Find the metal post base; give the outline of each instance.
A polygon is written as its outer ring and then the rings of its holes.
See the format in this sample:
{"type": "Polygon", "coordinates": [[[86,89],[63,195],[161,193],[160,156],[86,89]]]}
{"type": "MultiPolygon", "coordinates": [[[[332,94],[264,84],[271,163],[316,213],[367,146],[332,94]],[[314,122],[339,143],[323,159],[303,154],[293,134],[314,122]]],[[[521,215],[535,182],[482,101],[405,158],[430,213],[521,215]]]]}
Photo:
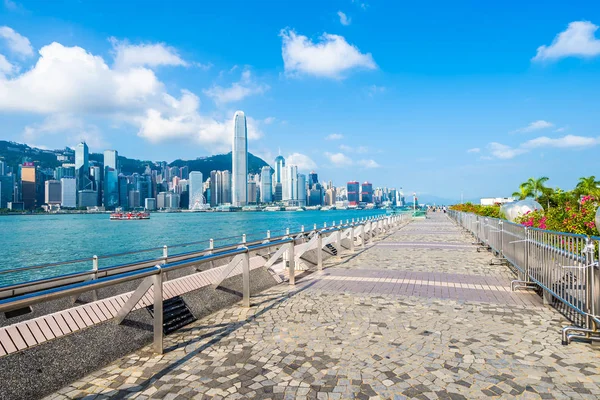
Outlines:
{"type": "Polygon", "coordinates": [[[479,245],[481,246],[477,247],[477,252],[481,252],[481,250],[489,251],[490,249],[490,247],[485,245],[479,245]]]}
{"type": "Polygon", "coordinates": [[[512,281],[511,282],[511,291],[515,291],[517,289],[537,289],[537,285],[533,282],[518,280],[514,280],[512,281]]]}
{"type": "Polygon", "coordinates": [[[490,260],[489,265],[507,265],[508,263],[508,261],[503,257],[495,257],[490,260]]]}
{"type": "Polygon", "coordinates": [[[567,345],[573,340],[577,341],[588,342],[600,342],[600,331],[592,329],[588,329],[582,328],[575,326],[569,326],[562,329],[562,345],[567,345]],[[579,332],[577,333],[568,333],[570,332],[579,332]]]}

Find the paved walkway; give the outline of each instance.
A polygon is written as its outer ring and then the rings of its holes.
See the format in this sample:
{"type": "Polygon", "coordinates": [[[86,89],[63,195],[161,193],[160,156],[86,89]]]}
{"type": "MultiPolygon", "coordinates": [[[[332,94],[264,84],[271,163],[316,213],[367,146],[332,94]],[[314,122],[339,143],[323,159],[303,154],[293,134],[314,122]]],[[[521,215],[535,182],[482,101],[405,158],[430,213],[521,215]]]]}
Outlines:
{"type": "Polygon", "coordinates": [[[253,307],[224,309],[166,338],[168,350],[162,357],[153,356],[149,346],[65,388],[49,398],[80,398],[94,393],[99,397],[187,399],[196,398],[346,399],[413,398],[427,399],[520,398],[562,398],[595,399],[600,398],[600,352],[589,345],[575,343],[565,347],[560,344],[560,327],[567,323],[556,311],[543,305],[536,295],[523,291],[511,294],[508,284],[513,277],[506,266],[489,266],[490,253],[477,253],[467,237],[443,214],[434,214],[431,219],[415,221],[364,251],[318,274],[301,278],[295,288],[281,285],[253,297],[253,307]]]}

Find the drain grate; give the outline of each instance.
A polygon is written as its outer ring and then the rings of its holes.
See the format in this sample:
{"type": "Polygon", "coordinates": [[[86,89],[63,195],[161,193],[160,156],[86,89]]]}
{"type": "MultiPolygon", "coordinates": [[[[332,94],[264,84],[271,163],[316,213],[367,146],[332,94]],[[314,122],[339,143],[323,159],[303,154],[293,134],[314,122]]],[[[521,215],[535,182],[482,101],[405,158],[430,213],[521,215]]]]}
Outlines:
{"type": "MultiPolygon", "coordinates": [[[[163,301],[163,331],[165,335],[171,333],[196,320],[196,319],[189,309],[181,296],[176,296],[176,297],[163,301]]],[[[153,304],[147,307],[152,316],[154,316],[154,309],[153,304]]]]}

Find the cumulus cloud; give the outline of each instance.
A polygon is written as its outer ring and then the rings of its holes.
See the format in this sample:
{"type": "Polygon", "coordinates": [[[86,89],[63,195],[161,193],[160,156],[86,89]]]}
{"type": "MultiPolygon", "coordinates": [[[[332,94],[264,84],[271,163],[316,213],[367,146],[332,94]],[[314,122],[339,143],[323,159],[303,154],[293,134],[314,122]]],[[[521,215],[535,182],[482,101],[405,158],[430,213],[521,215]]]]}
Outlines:
{"type": "Polygon", "coordinates": [[[49,135],[58,135],[70,145],[74,145],[84,140],[93,149],[100,150],[107,145],[98,127],[92,124],[86,123],[82,118],[69,114],[55,114],[47,117],[41,122],[28,125],[23,130],[23,138],[27,144],[36,144],[40,139],[49,135]]]}
{"type": "Polygon", "coordinates": [[[482,150],[479,148],[470,148],[472,149],[468,149],[467,152],[470,153],[478,153],[482,150]]]}
{"type": "Polygon", "coordinates": [[[317,168],[317,164],[308,156],[300,153],[292,153],[287,156],[286,161],[286,165],[296,165],[299,170],[306,171],[313,170],[317,168]]]}
{"type": "Polygon", "coordinates": [[[342,144],[338,147],[343,151],[361,154],[366,153],[370,150],[365,146],[361,146],[353,147],[343,144],[342,144]]]}
{"type": "Polygon", "coordinates": [[[114,64],[116,68],[123,69],[134,67],[147,67],[170,66],[188,66],[188,63],[183,60],[179,55],[176,49],[163,43],[158,43],[138,44],[136,45],[130,44],[126,41],[120,41],[113,37],[109,39],[113,46],[114,60],[114,64]]]}
{"type": "Polygon", "coordinates": [[[326,152],[325,155],[332,164],[339,167],[352,165],[353,164],[353,160],[349,157],[342,153],[334,153],[326,152]]]}
{"type": "Polygon", "coordinates": [[[15,66],[10,63],[6,58],[4,55],[0,54],[0,79],[4,78],[11,75],[16,72],[16,70],[15,66]]]}
{"type": "Polygon", "coordinates": [[[357,163],[361,166],[365,168],[379,168],[380,166],[377,162],[371,159],[367,159],[369,160],[359,160],[357,163]]]}
{"type": "Polygon", "coordinates": [[[544,136],[529,140],[515,147],[510,146],[495,142],[493,142],[488,145],[488,149],[493,157],[501,159],[510,159],[522,154],[527,153],[534,149],[543,148],[578,149],[592,147],[600,144],[600,137],[590,137],[571,135],[567,135],[559,138],[551,138],[544,136]]]}
{"type": "Polygon", "coordinates": [[[307,37],[289,29],[283,29],[280,34],[282,38],[282,53],[285,73],[292,76],[303,74],[329,78],[342,79],[345,72],[353,69],[360,68],[373,70],[377,67],[370,53],[363,54],[357,47],[348,43],[342,36],[325,33],[321,36],[319,41],[315,43],[307,37]]]}
{"type": "Polygon", "coordinates": [[[554,126],[554,124],[547,121],[542,120],[538,120],[531,123],[525,127],[514,130],[509,133],[526,133],[533,132],[539,130],[550,128],[554,126]]]}
{"type": "Polygon", "coordinates": [[[588,21],[576,21],[570,23],[565,31],[558,34],[554,39],[551,45],[547,46],[543,45],[538,47],[536,56],[531,60],[538,61],[555,60],[566,57],[592,57],[600,55],[600,40],[595,38],[595,33],[598,29],[598,26],[588,21]]]}
{"type": "Polygon", "coordinates": [[[218,104],[224,104],[239,101],[251,95],[261,94],[270,89],[268,85],[259,84],[255,82],[249,70],[242,71],[242,73],[240,81],[234,83],[229,87],[226,88],[216,85],[204,91],[205,94],[213,99],[218,104]]]}
{"type": "Polygon", "coordinates": [[[265,125],[269,125],[273,123],[274,121],[275,123],[276,118],[274,117],[268,117],[263,120],[263,121],[265,125]]]}
{"type": "Polygon", "coordinates": [[[351,19],[350,18],[346,16],[346,14],[341,11],[338,11],[337,14],[339,16],[340,22],[342,25],[346,26],[350,25],[351,21],[351,19]]]}
{"type": "Polygon", "coordinates": [[[13,53],[20,56],[32,56],[34,53],[29,39],[21,35],[8,26],[0,26],[0,36],[6,43],[9,50],[13,53]]]}
{"type": "Polygon", "coordinates": [[[334,133],[325,137],[326,140],[341,140],[343,137],[343,135],[341,134],[334,133]]]}
{"type": "MultiPolygon", "coordinates": [[[[9,79],[0,78],[0,111],[27,112],[49,117],[48,123],[59,121],[56,115],[101,116],[118,123],[125,123],[136,129],[139,136],[151,142],[177,138],[193,141],[213,151],[222,151],[230,148],[230,133],[232,129],[233,113],[216,116],[201,114],[199,97],[184,89],[178,98],[169,94],[152,69],[160,65],[175,65],[176,61],[159,60],[144,56],[140,57],[126,56],[111,68],[102,57],[93,54],[80,47],[68,47],[56,42],[40,48],[39,58],[32,68],[9,79]]],[[[43,124],[29,126],[23,134],[38,137],[53,133],[43,124]]],[[[261,136],[258,123],[249,117],[248,122],[248,136],[251,141],[261,136]]],[[[90,138],[93,132],[85,130],[90,138]]],[[[2,63],[4,71],[9,67],[2,63]]],[[[120,57],[118,51],[114,57],[120,57]]]]}

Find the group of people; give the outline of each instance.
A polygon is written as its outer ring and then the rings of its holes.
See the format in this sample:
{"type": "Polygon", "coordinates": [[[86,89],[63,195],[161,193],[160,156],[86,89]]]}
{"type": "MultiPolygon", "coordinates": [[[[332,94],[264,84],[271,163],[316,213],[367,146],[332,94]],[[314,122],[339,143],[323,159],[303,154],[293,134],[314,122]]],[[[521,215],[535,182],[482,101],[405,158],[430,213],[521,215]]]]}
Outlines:
{"type": "Polygon", "coordinates": [[[428,211],[435,212],[441,212],[446,213],[447,211],[447,207],[445,206],[428,206],[428,211]]]}

